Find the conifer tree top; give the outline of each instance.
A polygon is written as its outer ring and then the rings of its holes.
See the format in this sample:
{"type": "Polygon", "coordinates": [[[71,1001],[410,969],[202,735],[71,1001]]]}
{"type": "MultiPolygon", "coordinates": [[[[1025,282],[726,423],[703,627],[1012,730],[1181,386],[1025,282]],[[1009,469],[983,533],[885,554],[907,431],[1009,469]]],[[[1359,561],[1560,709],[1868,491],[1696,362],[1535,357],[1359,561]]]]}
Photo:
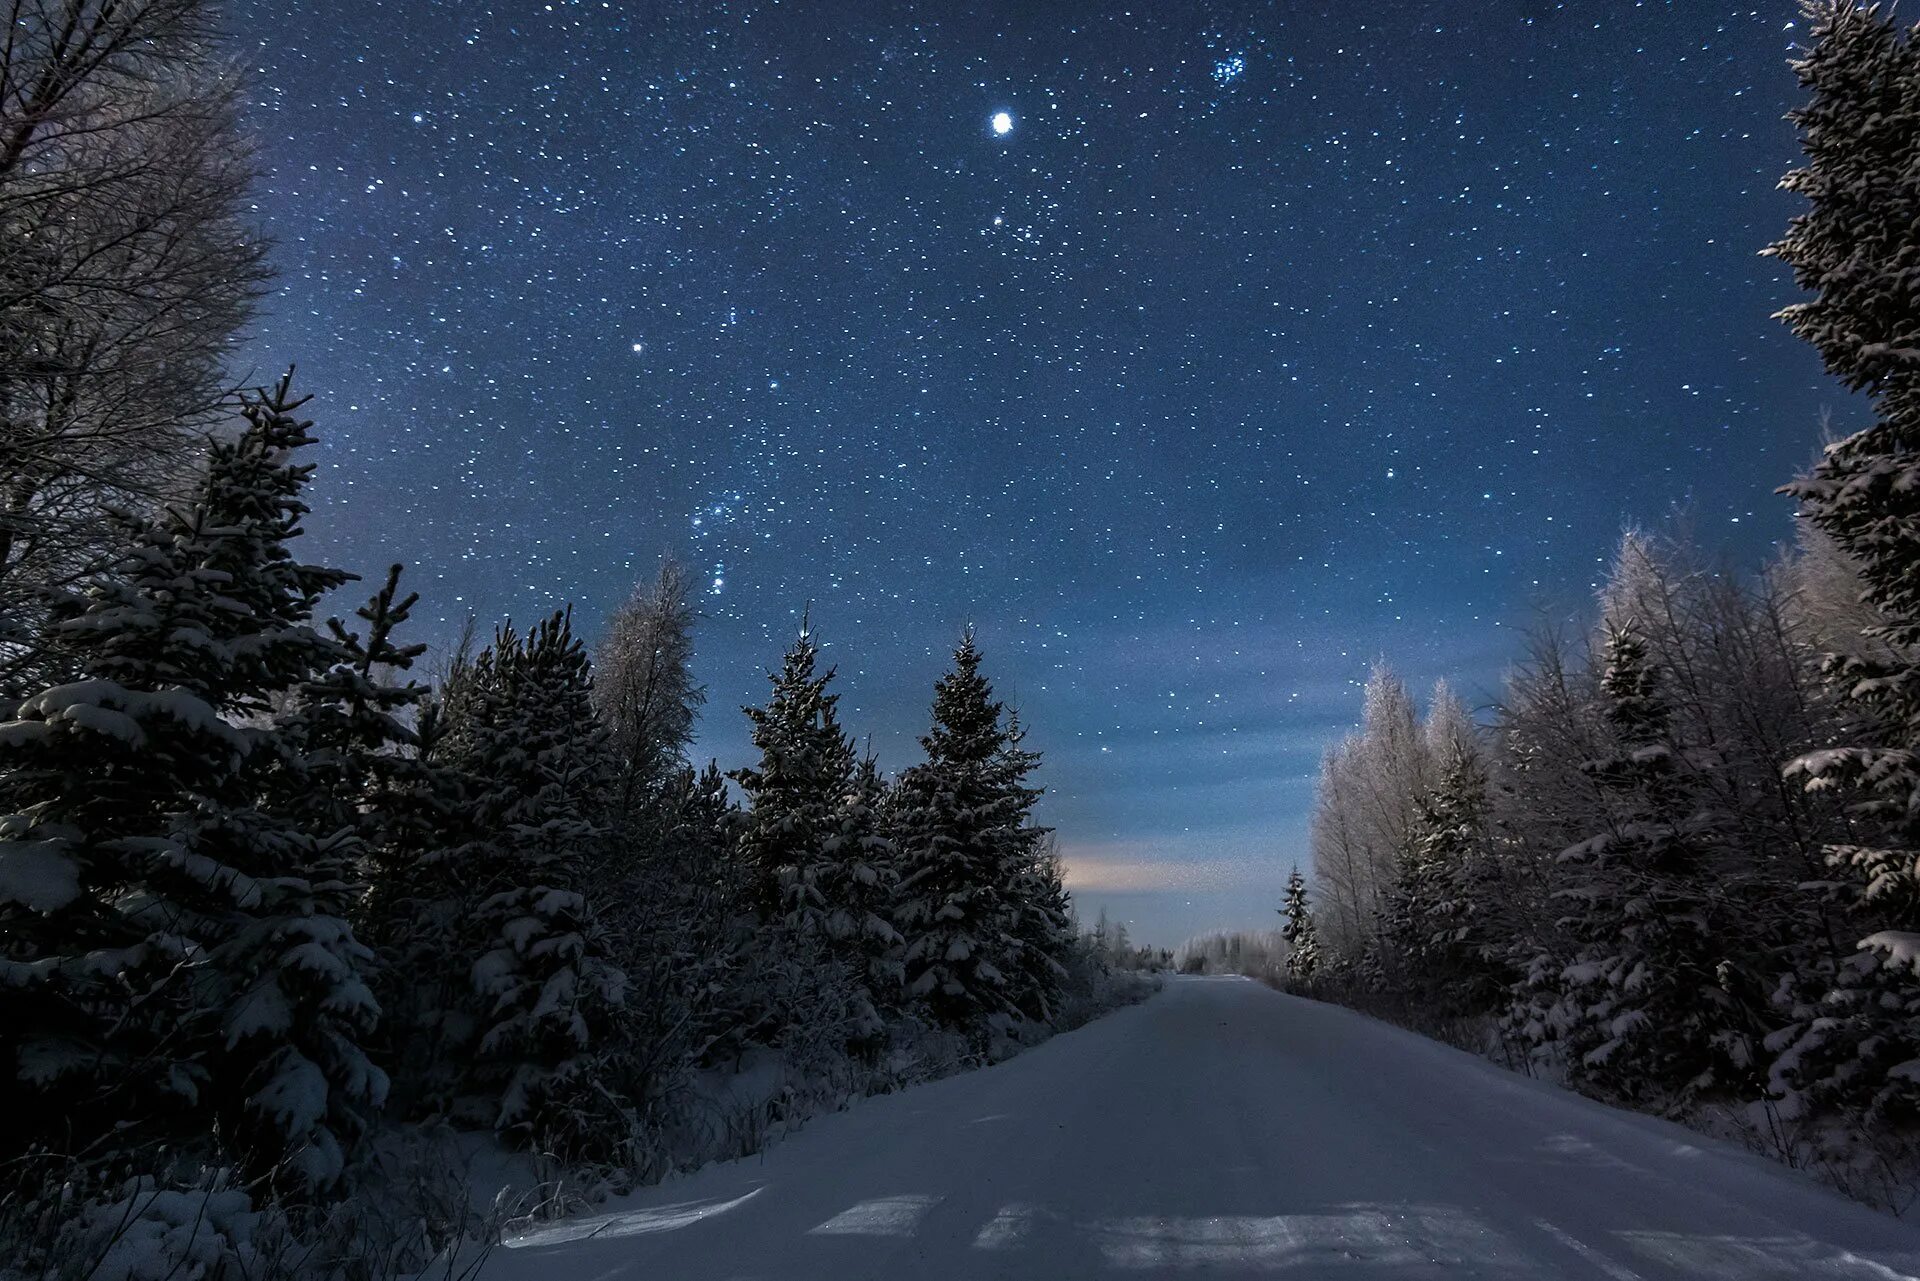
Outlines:
{"type": "Polygon", "coordinates": [[[920,740],[930,760],[985,763],[999,751],[1004,741],[1000,723],[1003,705],[993,699],[991,686],[980,673],[981,655],[971,628],[967,628],[953,654],[953,668],[936,682],[932,729],[920,740]]]}

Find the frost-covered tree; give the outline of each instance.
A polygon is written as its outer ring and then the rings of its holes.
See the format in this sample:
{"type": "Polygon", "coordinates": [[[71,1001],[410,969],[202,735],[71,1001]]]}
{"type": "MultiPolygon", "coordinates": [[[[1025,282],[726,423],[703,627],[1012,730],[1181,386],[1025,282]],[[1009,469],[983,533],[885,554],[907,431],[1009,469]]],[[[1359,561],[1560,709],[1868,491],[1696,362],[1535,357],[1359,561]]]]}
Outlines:
{"type": "Polygon", "coordinates": [[[1800,757],[1789,772],[1811,789],[1841,791],[1850,801],[1855,830],[1831,846],[1828,857],[1854,905],[1862,955],[1839,967],[1823,1011],[1786,1040],[1783,1076],[1830,1098],[1911,1113],[1920,1102],[1914,1065],[1920,1057],[1920,875],[1914,870],[1920,857],[1920,295],[1914,265],[1920,257],[1920,33],[1899,26],[1890,7],[1821,0],[1807,5],[1808,45],[1794,66],[1809,99],[1793,112],[1807,162],[1782,183],[1809,203],[1770,250],[1813,296],[1780,312],[1793,331],[1818,351],[1829,372],[1869,398],[1873,422],[1829,447],[1812,471],[1786,487],[1807,519],[1850,561],[1876,620],[1867,633],[1872,645],[1838,650],[1828,659],[1828,674],[1864,718],[1843,741],[1800,757]]]}
{"type": "MultiPolygon", "coordinates": [[[[727,779],[713,762],[701,771],[685,770],[677,786],[659,878],[664,891],[662,911],[650,919],[651,931],[640,951],[649,967],[636,983],[637,1016],[665,1020],[647,1042],[651,1054],[669,1054],[700,1065],[739,1057],[767,1013],[756,968],[765,950],[756,917],[752,875],[741,854],[740,836],[745,817],[730,797],[727,779]]],[[[664,1059],[653,1069],[655,1077],[671,1069],[664,1059]]]]}
{"type": "Polygon", "coordinates": [[[838,695],[828,691],[834,672],[816,673],[819,647],[804,622],[779,671],[770,675],[772,690],[766,706],[743,709],[752,724],[752,740],[761,757],[756,765],[731,772],[746,796],[750,810],[742,837],[743,858],[754,871],[763,912],[769,920],[780,919],[797,928],[818,926],[830,910],[820,878],[837,874],[822,856],[830,839],[838,836],[855,769],[855,749],[836,719],[838,695]]]}
{"type": "Polygon", "coordinates": [[[908,993],[923,1000],[941,1023],[985,1038],[1018,1013],[1010,978],[1020,954],[1019,926],[1023,863],[1032,849],[1024,827],[1035,793],[1024,784],[1024,768],[1010,766],[1010,744],[1002,707],[980,670],[981,654],[969,630],[954,652],[953,668],[936,683],[931,728],[921,741],[928,758],[901,777],[896,834],[900,850],[901,879],[894,920],[905,942],[903,957],[908,993]]]}
{"type": "Polygon", "coordinates": [[[380,1103],[386,1084],[361,1047],[379,1012],[362,974],[369,957],[346,921],[359,853],[353,835],[312,826],[284,783],[324,766],[318,746],[275,725],[270,707],[320,680],[346,653],[309,626],[315,602],[349,576],[298,562],[289,550],[307,510],[300,498],[312,468],[290,457],[312,440],[285,383],[247,401],[247,427],[234,441],[214,445],[196,500],[154,522],[121,517],[127,549],[79,590],[56,597],[45,621],[45,646],[81,678],[31,696],[0,734],[0,942],[8,981],[0,986],[0,1041],[31,1104],[9,1111],[14,1140],[64,1142],[70,1152],[108,1134],[221,1132],[237,1156],[285,1183],[320,1189],[336,1180],[365,1110],[380,1103]]]}
{"type": "MultiPolygon", "coordinates": [[[[617,962],[627,977],[629,998],[618,1036],[626,1091],[637,1099],[656,1100],[674,1085],[679,1066],[693,1053],[718,975],[732,972],[738,933],[727,914],[734,904],[731,848],[716,861],[696,813],[708,799],[686,757],[706,693],[692,675],[693,631],[698,615],[688,574],[677,562],[664,559],[654,579],[640,584],[612,614],[595,649],[593,700],[607,731],[613,774],[608,838],[597,871],[597,910],[617,962]],[[726,881],[725,910],[715,877],[726,881]]],[[[725,779],[718,779],[718,797],[726,812],[725,779]]]]}
{"type": "Polygon", "coordinates": [[[1471,741],[1451,740],[1444,771],[1424,801],[1413,861],[1418,870],[1409,910],[1418,973],[1436,1007],[1475,1013],[1497,1008],[1513,978],[1506,962],[1514,941],[1503,931],[1506,890],[1489,844],[1487,779],[1471,741]]]}
{"type": "Polygon", "coordinates": [[[1702,812],[1672,740],[1672,715],[1645,642],[1630,621],[1609,626],[1600,688],[1609,749],[1583,767],[1609,800],[1603,829],[1559,855],[1568,879],[1555,895],[1564,908],[1565,954],[1545,953],[1532,963],[1530,981],[1540,1003],[1524,1026],[1527,1035],[1558,1047],[1574,1080],[1616,1097],[1670,1103],[1733,1082],[1734,1066],[1752,1061],[1742,1013],[1720,980],[1724,917],[1709,882],[1718,835],[1702,812]]]}
{"type": "MultiPolygon", "coordinates": [[[[37,611],[41,586],[72,583],[124,529],[111,513],[189,494],[201,434],[222,402],[229,344],[249,316],[264,279],[263,239],[243,221],[243,202],[254,159],[236,127],[241,94],[212,0],[21,0],[9,7],[0,60],[0,446],[0,619],[19,627],[37,611]]],[[[5,653],[8,689],[36,667],[13,648],[5,653]]]]}
{"type": "Polygon", "coordinates": [[[1011,799],[1010,863],[1014,879],[1011,897],[1015,913],[1011,932],[1015,947],[1008,970],[1008,996],[1023,1016],[1040,1024],[1051,1021],[1059,1004],[1062,982],[1073,946],[1072,912],[1051,830],[1035,824],[1031,814],[1043,791],[1027,782],[1040,763],[1040,754],[1023,746],[1028,733],[1016,713],[1008,713],[1004,742],[997,759],[999,788],[1011,799]]]}
{"type": "Polygon", "coordinates": [[[1284,903],[1279,912],[1285,921],[1280,932],[1287,945],[1285,966],[1288,978],[1311,984],[1319,965],[1319,946],[1312,910],[1308,901],[1305,879],[1297,865],[1291,871],[1287,882],[1284,903]]]}
{"type": "Polygon", "coordinates": [[[817,924],[828,941],[828,952],[848,965],[860,985],[861,1036],[876,1037],[883,1031],[883,1020],[899,1006],[902,984],[898,947],[901,938],[891,922],[891,909],[898,878],[895,843],[886,830],[889,786],[872,755],[858,761],[838,805],[815,869],[809,877],[821,914],[817,924]]]}
{"type": "Polygon", "coordinates": [[[665,560],[653,582],[641,584],[611,616],[594,653],[594,702],[608,735],[616,775],[615,800],[621,816],[630,823],[672,788],[687,764],[686,757],[705,692],[692,675],[693,628],[699,617],[686,569],[673,560],[665,560]]]}
{"type": "Polygon", "coordinates": [[[1446,679],[1441,679],[1434,685],[1420,729],[1426,767],[1424,772],[1430,787],[1435,785],[1451,764],[1464,755],[1468,757],[1478,750],[1478,733],[1471,714],[1446,679]]]}
{"type": "Polygon", "coordinates": [[[1430,744],[1459,736],[1468,722],[1464,711],[1444,686],[1440,687],[1425,732],[1405,685],[1383,663],[1376,665],[1366,685],[1361,728],[1329,752],[1324,762],[1311,825],[1311,848],[1316,881],[1321,890],[1323,942],[1338,955],[1352,960],[1369,941],[1409,852],[1418,825],[1420,801],[1438,771],[1430,744]]]}
{"type": "Polygon", "coordinates": [[[467,778],[472,840],[460,850],[458,875],[470,894],[469,951],[477,1019],[474,1079],[488,1093],[488,1121],[510,1136],[581,1148],[613,1136],[583,1133],[578,1109],[597,1096],[598,1051],[624,995],[624,977],[612,962],[588,896],[605,831],[602,825],[611,773],[604,734],[591,704],[589,663],[565,612],[556,612],[522,638],[507,625],[459,678],[450,704],[441,760],[467,778]]]}

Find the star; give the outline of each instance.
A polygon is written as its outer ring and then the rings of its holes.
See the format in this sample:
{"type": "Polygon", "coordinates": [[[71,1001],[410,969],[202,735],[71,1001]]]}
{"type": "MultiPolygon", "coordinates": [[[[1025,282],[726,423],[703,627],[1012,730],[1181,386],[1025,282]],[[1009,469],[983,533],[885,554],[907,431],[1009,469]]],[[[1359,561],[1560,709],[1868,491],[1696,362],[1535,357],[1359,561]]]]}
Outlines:
{"type": "MultiPolygon", "coordinates": [[[[1343,6],[1026,5],[1017,31],[960,13],[934,24],[909,0],[656,6],[659,30],[637,41],[615,5],[386,5],[388,23],[345,23],[299,0],[231,0],[236,28],[268,31],[252,106],[263,175],[252,194],[285,289],[265,302],[235,365],[263,371],[296,362],[330,465],[316,477],[312,537],[347,568],[417,563],[423,595],[414,639],[449,646],[470,612],[484,629],[571,601],[586,632],[666,553],[686,562],[703,611],[696,663],[711,692],[696,751],[729,767],[752,759],[741,704],[759,701],[800,607],[869,672],[842,676],[886,769],[912,766],[947,628],[976,619],[1002,696],[1016,694],[1046,756],[1044,818],[1064,842],[1306,861],[1315,762],[1354,720],[1371,658],[1493,692],[1540,584],[1555,601],[1587,596],[1571,571],[1609,553],[1623,519],[1657,521],[1681,493],[1740,559],[1761,558],[1793,525],[1766,495],[1802,461],[1829,393],[1815,361],[1764,319],[1794,293],[1759,249],[1787,216],[1773,182],[1795,156],[1776,120],[1796,99],[1776,6],[1671,5],[1652,29],[1613,24],[1610,0],[1564,0],[1561,21],[1525,24],[1506,6],[1448,6],[1448,29],[1378,28],[1343,6]],[[1673,344],[1674,331],[1748,334],[1740,343],[1673,344]],[[1267,689],[1282,669],[1301,684],[1296,698],[1267,689]]],[[[1159,941],[1272,915],[1260,896],[1153,899],[1140,928],[1159,941]]]]}

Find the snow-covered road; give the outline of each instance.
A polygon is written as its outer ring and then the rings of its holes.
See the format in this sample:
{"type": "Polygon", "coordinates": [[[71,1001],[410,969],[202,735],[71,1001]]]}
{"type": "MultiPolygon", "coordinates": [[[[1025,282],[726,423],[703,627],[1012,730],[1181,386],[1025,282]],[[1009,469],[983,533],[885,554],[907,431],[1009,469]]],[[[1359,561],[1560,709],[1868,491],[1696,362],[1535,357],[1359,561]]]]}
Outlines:
{"type": "Polygon", "coordinates": [[[941,1281],[949,1278],[1268,1277],[1351,1279],[1490,1278],[1625,1281],[1682,1278],[1883,1281],[1920,1276],[1920,1230],[1853,1204],[1768,1161],[1651,1119],[1614,1111],[1344,1010],[1281,996],[1245,979],[1178,979],[1158,996],[998,1066],[868,1102],[812,1123],[761,1158],[710,1168],[496,1250],[484,1274],[492,1281],[697,1281],[704,1278],[941,1281]]]}

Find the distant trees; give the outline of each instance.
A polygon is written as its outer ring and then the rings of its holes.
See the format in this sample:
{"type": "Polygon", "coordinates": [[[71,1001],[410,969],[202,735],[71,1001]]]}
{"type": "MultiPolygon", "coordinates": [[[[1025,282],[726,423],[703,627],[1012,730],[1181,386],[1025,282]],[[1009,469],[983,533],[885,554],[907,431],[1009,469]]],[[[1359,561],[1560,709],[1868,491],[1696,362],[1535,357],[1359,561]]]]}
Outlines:
{"type": "Polygon", "coordinates": [[[1288,945],[1281,931],[1217,931],[1187,939],[1172,953],[1172,964],[1179,972],[1189,974],[1236,974],[1278,983],[1286,976],[1288,945]]]}

